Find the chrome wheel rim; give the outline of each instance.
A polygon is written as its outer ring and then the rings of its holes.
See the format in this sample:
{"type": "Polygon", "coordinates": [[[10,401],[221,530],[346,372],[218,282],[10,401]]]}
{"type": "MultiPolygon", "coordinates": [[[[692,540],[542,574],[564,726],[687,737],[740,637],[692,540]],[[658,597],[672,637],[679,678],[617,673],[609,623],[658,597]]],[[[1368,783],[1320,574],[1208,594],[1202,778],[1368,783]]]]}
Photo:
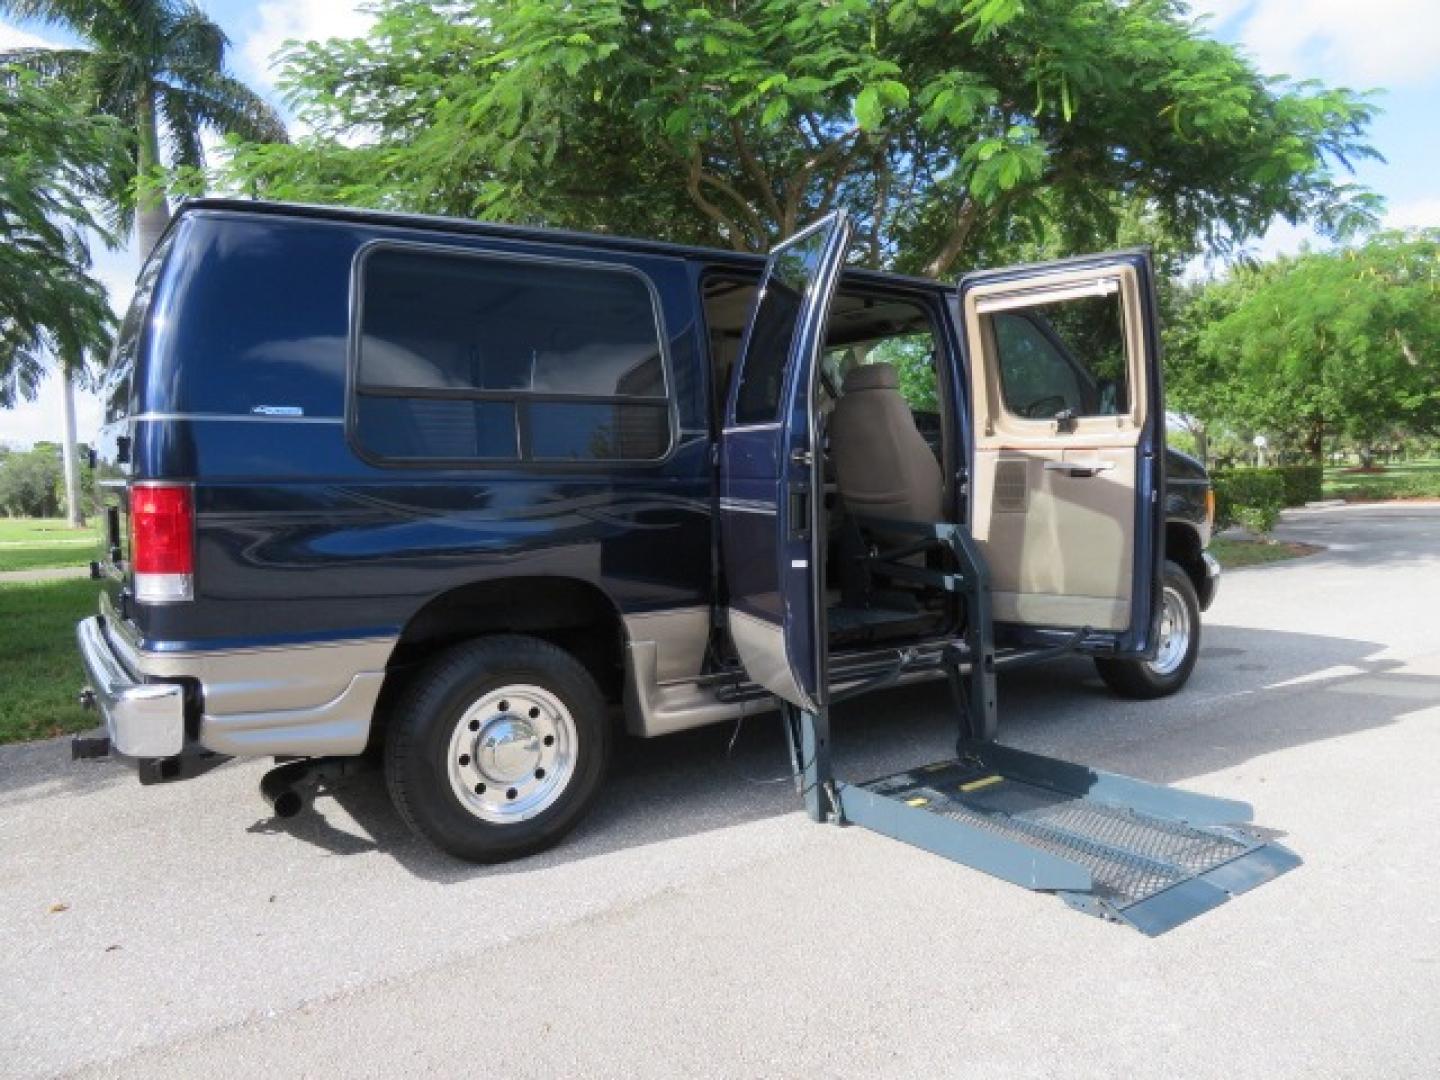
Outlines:
{"type": "Polygon", "coordinates": [[[1182,664],[1189,650],[1192,633],[1192,624],[1190,611],[1178,590],[1168,586],[1164,588],[1159,642],[1155,658],[1147,664],[1156,675],[1167,676],[1173,674],[1182,664]]]}
{"type": "Polygon", "coordinates": [[[448,773],[452,788],[461,805],[478,818],[500,824],[510,824],[531,819],[555,803],[570,783],[576,766],[577,734],[572,714],[556,696],[538,686],[517,684],[490,691],[467,708],[456,723],[449,745],[448,773]]]}

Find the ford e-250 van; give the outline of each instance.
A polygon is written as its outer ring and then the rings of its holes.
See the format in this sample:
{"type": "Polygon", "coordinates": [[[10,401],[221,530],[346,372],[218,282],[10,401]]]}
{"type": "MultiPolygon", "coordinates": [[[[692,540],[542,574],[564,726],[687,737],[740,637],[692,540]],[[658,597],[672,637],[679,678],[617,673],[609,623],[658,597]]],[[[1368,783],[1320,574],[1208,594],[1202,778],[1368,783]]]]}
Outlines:
{"type": "Polygon", "coordinates": [[[831,217],[789,241],[769,259],[637,240],[341,209],[201,199],[183,206],[145,267],[106,376],[97,462],[105,548],[92,570],[101,583],[100,612],[77,628],[93,701],[105,717],[105,749],[136,760],[145,783],[190,777],[229,757],[272,756],[286,764],[268,792],[283,813],[299,805],[292,780],[317,763],[380,753],[399,813],[444,850],[482,862],[527,854],[559,839],[600,789],[617,728],[649,738],[768,709],[777,699],[811,709],[828,694],[938,674],[978,617],[946,556],[912,537],[911,527],[961,534],[983,560],[996,663],[1064,651],[1087,653],[1118,694],[1159,698],[1188,679],[1219,570],[1209,555],[1209,483],[1198,463],[1167,450],[1151,268],[1143,251],[968,274],[958,285],[845,267],[846,223],[831,217]]]}

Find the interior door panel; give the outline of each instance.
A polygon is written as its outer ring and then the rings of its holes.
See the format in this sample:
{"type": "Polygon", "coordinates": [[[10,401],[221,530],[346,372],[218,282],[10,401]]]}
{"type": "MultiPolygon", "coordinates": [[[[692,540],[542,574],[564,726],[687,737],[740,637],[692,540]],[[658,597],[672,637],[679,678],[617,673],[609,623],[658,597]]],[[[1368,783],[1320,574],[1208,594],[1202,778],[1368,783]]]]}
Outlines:
{"type": "Polygon", "coordinates": [[[1153,511],[1144,495],[1153,471],[1146,466],[1155,450],[1149,406],[1154,378],[1144,290],[1150,285],[1143,256],[1128,255],[969,276],[962,282],[960,303],[967,343],[973,440],[971,528],[990,568],[996,622],[1041,629],[1089,629],[1125,633],[1147,624],[1151,591],[1138,555],[1137,538],[1146,534],[1153,511]],[[1075,316],[1093,310],[1103,312],[1093,328],[1075,316]]]}

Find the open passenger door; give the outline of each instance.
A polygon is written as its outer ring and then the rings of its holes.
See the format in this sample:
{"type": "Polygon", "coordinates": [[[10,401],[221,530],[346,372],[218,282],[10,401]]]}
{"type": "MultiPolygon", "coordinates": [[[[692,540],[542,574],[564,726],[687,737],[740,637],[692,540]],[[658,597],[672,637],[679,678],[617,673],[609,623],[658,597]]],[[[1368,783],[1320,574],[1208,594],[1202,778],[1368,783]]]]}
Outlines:
{"type": "Polygon", "coordinates": [[[1022,630],[1087,631],[1087,643],[1120,653],[1143,654],[1150,648],[1161,574],[1164,429],[1153,280],[1148,254],[1132,251],[965,275],[958,288],[966,350],[972,444],[970,526],[989,568],[995,622],[1022,630]]]}
{"type": "MultiPolygon", "coordinates": [[[[1074,907],[1157,935],[1299,864],[1295,855],[1240,826],[1252,813],[1246,804],[1181,791],[999,746],[992,740],[994,656],[990,646],[990,584],[979,548],[959,523],[888,523],[888,527],[916,529],[948,548],[954,563],[942,577],[966,598],[966,638],[944,651],[957,711],[957,757],[863,783],[841,782],[831,769],[826,644],[822,464],[816,413],[818,357],[849,234],[845,216],[837,212],[775,249],[766,267],[726,408],[720,459],[720,532],[729,587],[727,614],[731,635],[747,674],[781,700],[797,784],[813,819],[856,824],[1020,885],[1058,894],[1074,907]]],[[[1093,626],[1134,648],[1145,648],[1156,583],[1138,569],[1156,562],[1142,546],[1157,542],[1158,504],[1136,494],[1155,491],[1160,448],[1158,378],[1147,262],[1138,253],[968,277],[960,289],[972,360],[977,476],[974,498],[990,529],[987,554],[1006,566],[1005,541],[1023,547],[1003,583],[1009,619],[1031,627],[1093,626]],[[1086,347],[1124,360],[1109,388],[1077,362],[1062,333],[1082,324],[1047,309],[1081,297],[1120,298],[1116,326],[1084,337],[1086,347]],[[1000,465],[1011,460],[1040,486],[1029,506],[1044,527],[998,525],[1000,465]],[[1009,369],[996,364],[995,334],[1012,338],[1009,369]],[[1015,415],[1016,387],[1038,397],[1028,415],[1015,415]],[[1060,578],[1046,579],[1032,559],[1060,559],[1060,578]],[[1024,325],[994,323],[1012,311],[1024,325]],[[1093,489],[1067,483],[1102,478],[1093,489]]]]}
{"type": "Polygon", "coordinates": [[[822,466],[814,406],[826,320],[852,230],[844,212],[837,210],[771,251],[735,370],[720,443],[720,530],[728,590],[727,619],[732,640],[749,677],[784,701],[811,712],[819,712],[827,703],[826,640],[824,617],[824,553],[822,466]]]}

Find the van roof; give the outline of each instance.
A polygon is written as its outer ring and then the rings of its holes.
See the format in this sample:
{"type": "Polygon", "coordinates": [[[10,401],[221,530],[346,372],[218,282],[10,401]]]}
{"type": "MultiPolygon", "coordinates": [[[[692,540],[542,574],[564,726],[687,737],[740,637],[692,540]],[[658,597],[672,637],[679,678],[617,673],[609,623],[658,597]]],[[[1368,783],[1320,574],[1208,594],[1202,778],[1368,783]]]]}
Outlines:
{"type": "MultiPolygon", "coordinates": [[[[524,240],[553,244],[577,244],[595,248],[643,252],[701,259],[713,264],[725,264],[759,270],[765,261],[762,255],[694,245],[685,245],[655,240],[544,227],[522,226],[478,221],[464,218],[313,204],[211,197],[182,200],[172,220],[172,225],[187,213],[207,211],[314,219],[385,227],[524,240]]],[[[944,284],[929,278],[851,267],[845,271],[846,278],[931,287],[944,284]]]]}

